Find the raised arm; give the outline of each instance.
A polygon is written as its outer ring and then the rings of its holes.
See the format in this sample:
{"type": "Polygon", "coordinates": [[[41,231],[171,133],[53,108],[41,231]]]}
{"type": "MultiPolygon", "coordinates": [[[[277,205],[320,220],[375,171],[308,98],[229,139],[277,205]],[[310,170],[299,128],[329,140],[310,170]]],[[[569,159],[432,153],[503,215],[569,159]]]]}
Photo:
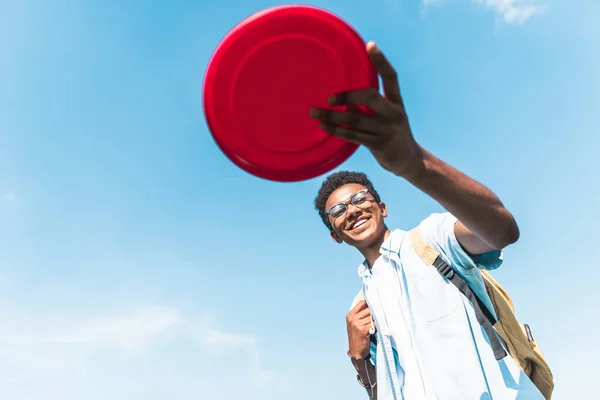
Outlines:
{"type": "Polygon", "coordinates": [[[457,239],[463,248],[471,254],[481,254],[495,249],[499,250],[518,240],[519,230],[515,220],[512,215],[493,192],[481,184],[441,160],[425,150],[421,150],[420,167],[406,177],[412,184],[436,200],[459,220],[454,228],[457,239]]]}
{"type": "Polygon", "coordinates": [[[352,110],[358,105],[367,105],[374,113],[370,117],[354,111],[338,111],[326,109],[311,109],[311,116],[320,120],[322,129],[331,134],[367,147],[382,166],[389,171],[405,179],[436,200],[459,220],[455,227],[455,233],[459,242],[468,253],[481,254],[494,249],[501,249],[517,240],[519,236],[519,230],[512,215],[489,189],[441,160],[421,147],[414,139],[400,92],[396,71],[373,42],[367,44],[367,51],[382,80],[384,92],[383,96],[375,89],[356,90],[333,95],[328,99],[330,106],[348,105],[352,110]]]}

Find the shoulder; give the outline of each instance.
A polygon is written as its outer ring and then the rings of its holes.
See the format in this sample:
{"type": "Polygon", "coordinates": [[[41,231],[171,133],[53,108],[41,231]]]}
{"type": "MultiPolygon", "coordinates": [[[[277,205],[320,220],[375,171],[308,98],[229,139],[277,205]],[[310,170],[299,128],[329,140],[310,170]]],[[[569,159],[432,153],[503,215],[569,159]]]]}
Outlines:
{"type": "MultiPolygon", "coordinates": [[[[442,213],[432,213],[427,218],[423,219],[419,225],[420,234],[423,239],[431,245],[435,247],[440,244],[443,248],[447,245],[457,245],[458,243],[455,236],[455,225],[458,220],[456,217],[448,212],[444,212],[442,213]]],[[[436,249],[439,251],[442,249],[436,249]]]]}
{"type": "Polygon", "coordinates": [[[483,254],[473,255],[466,252],[457,239],[454,227],[457,221],[456,217],[448,212],[432,214],[421,222],[420,227],[420,232],[423,239],[430,245],[435,248],[445,261],[461,272],[474,268],[492,270],[497,268],[502,264],[503,258],[503,252],[499,250],[494,250],[483,254]]]}
{"type": "Polygon", "coordinates": [[[435,230],[453,228],[458,219],[448,212],[443,212],[441,213],[433,213],[421,221],[419,225],[421,231],[437,231],[435,230]]]}

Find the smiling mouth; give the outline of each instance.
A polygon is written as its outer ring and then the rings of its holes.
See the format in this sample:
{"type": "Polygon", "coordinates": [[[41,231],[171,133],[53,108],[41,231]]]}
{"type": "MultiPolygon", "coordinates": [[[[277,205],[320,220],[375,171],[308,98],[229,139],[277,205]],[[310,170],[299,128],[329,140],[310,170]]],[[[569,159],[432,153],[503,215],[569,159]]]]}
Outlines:
{"type": "Polygon", "coordinates": [[[369,218],[361,218],[356,221],[356,222],[351,225],[350,230],[353,230],[363,225],[367,222],[369,218]]]}

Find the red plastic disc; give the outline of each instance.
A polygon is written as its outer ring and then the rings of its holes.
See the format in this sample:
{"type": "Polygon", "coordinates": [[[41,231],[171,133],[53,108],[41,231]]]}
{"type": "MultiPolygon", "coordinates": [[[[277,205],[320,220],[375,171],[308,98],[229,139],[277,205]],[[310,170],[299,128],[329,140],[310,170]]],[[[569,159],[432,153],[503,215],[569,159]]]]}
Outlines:
{"type": "Polygon", "coordinates": [[[256,176],[275,181],[299,181],[316,177],[333,169],[343,162],[357,149],[357,145],[330,135],[320,129],[319,122],[309,117],[310,107],[327,107],[327,96],[341,91],[368,88],[378,88],[378,76],[365,50],[365,43],[355,30],[339,17],[327,11],[309,6],[279,6],[257,13],[246,19],[229,32],[216,49],[208,66],[204,82],[204,110],[208,126],[217,144],[229,159],[242,169],[256,176]]]}

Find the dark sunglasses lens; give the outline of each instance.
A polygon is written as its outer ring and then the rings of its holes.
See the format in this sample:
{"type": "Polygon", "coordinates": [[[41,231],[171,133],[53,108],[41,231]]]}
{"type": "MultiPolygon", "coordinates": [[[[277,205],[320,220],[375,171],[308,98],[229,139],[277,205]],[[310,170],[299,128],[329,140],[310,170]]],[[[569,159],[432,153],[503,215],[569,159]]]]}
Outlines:
{"type": "Polygon", "coordinates": [[[346,206],[343,204],[339,204],[337,205],[336,205],[330,209],[329,213],[333,218],[337,218],[342,215],[345,211],[346,210],[346,206]]]}
{"type": "Polygon", "coordinates": [[[363,203],[366,200],[368,193],[367,191],[363,191],[355,193],[351,200],[352,204],[356,205],[359,204],[363,203]]]}

